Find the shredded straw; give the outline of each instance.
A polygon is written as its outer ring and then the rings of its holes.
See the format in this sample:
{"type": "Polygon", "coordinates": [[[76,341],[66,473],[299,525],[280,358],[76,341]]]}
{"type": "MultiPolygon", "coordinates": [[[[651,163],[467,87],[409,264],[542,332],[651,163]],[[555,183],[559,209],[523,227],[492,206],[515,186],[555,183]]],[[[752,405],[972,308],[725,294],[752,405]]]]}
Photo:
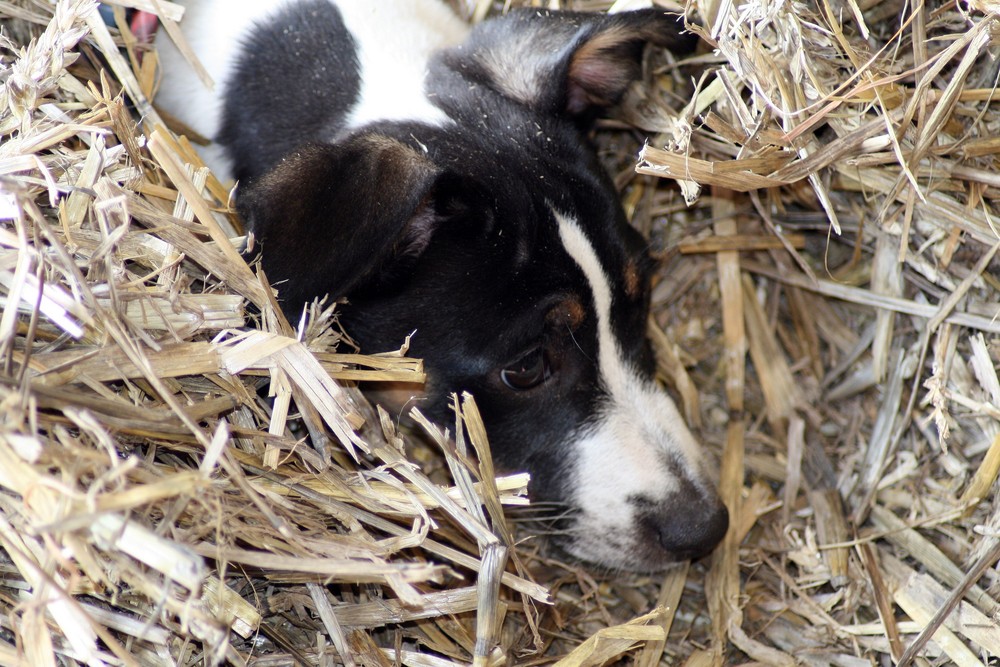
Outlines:
{"type": "MultiPolygon", "coordinates": [[[[318,307],[304,331],[283,319],[265,277],[244,261],[229,192],[151,104],[158,78],[156,54],[129,32],[125,7],[156,13],[169,36],[178,36],[184,8],[166,0],[109,2],[111,27],[92,0],[14,0],[0,8],[0,665],[601,665],[767,665],[990,664],[1000,653],[996,479],[1000,466],[1000,226],[997,222],[1000,109],[995,103],[997,7],[974,1],[930,6],[886,0],[742,4],[711,1],[687,8],[703,49],[680,60],[652,48],[644,61],[644,80],[594,135],[632,222],[649,236],[658,267],[649,326],[661,374],[717,466],[732,528],[713,557],[654,575],[594,572],[543,547],[551,509],[527,504],[525,474],[496,475],[474,397],[454,397],[455,422],[433,425],[416,410],[412,430],[360,394],[357,382],[422,382],[423,364],[400,351],[354,350],[331,308],[318,307]]],[[[461,9],[474,21],[520,4],[469,0],[461,9]]],[[[533,3],[605,11],[612,2],[533,3]]]]}

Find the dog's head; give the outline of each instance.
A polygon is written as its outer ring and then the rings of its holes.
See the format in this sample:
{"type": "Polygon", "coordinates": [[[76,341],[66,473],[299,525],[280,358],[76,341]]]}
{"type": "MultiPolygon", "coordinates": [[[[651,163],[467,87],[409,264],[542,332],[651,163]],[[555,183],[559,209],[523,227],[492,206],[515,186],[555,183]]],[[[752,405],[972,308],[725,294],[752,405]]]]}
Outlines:
{"type": "Polygon", "coordinates": [[[264,267],[290,312],[322,293],[350,297],[341,319],[367,352],[394,349],[413,330],[411,353],[424,359],[428,377],[421,409],[447,424],[449,393],[466,389],[476,396],[500,467],[531,472],[533,499],[552,502],[564,516],[559,544],[572,555],[604,566],[646,570],[709,552],[727,529],[727,513],[714,490],[700,450],[671,400],[656,384],[647,332],[650,261],[643,238],[627,223],[614,188],[581,133],[595,109],[615,103],[636,75],[642,46],[647,41],[676,46],[683,42],[676,20],[654,11],[607,15],[522,11],[479,25],[463,45],[440,53],[428,73],[427,95],[452,121],[441,126],[394,121],[361,128],[333,143],[302,146],[267,173],[239,187],[237,207],[261,243],[264,267]]]}

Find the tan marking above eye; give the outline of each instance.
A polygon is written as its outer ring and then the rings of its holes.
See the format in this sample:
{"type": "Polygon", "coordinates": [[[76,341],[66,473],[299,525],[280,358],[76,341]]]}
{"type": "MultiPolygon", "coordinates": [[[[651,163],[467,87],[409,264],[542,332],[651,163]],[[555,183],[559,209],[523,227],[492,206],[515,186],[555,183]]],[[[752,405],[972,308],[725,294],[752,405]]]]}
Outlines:
{"type": "Polygon", "coordinates": [[[638,266],[636,260],[630,258],[625,265],[623,275],[625,292],[633,300],[639,296],[640,292],[640,276],[638,266]]]}
{"type": "Polygon", "coordinates": [[[552,325],[566,326],[571,330],[577,329],[586,317],[586,310],[579,299],[575,295],[567,298],[552,308],[547,314],[546,318],[552,325]]]}

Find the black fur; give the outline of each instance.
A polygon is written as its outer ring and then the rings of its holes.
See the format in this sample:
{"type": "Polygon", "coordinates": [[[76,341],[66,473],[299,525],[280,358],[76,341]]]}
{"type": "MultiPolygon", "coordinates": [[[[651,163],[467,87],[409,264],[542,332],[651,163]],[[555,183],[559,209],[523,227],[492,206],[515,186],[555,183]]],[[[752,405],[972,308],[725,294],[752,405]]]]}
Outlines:
{"type": "Polygon", "coordinates": [[[281,158],[308,141],[331,137],[343,122],[360,89],[355,45],[336,8],[327,0],[301,0],[288,6],[266,23],[255,27],[245,38],[234,72],[226,84],[222,122],[216,141],[225,146],[234,166],[234,177],[240,181],[263,174],[281,158]]]}

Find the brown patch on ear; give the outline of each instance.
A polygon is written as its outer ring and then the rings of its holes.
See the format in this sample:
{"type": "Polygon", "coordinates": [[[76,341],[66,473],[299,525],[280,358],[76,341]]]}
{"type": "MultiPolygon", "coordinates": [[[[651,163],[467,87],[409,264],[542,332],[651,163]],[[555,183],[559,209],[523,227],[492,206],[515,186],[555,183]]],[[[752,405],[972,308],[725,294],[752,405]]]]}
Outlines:
{"type": "Polygon", "coordinates": [[[637,263],[635,259],[629,259],[625,265],[623,274],[625,291],[628,296],[633,300],[637,299],[640,293],[640,275],[637,263]]]}
{"type": "Polygon", "coordinates": [[[572,114],[578,114],[591,107],[606,107],[618,102],[630,82],[637,78],[639,66],[637,61],[643,44],[634,31],[624,26],[615,26],[599,32],[582,44],[573,55],[570,63],[567,96],[567,110],[572,114]]]}
{"type": "Polygon", "coordinates": [[[586,318],[586,310],[579,299],[575,295],[567,298],[552,308],[547,314],[546,319],[549,323],[555,326],[564,326],[568,327],[570,331],[575,331],[582,323],[586,318]]]}

